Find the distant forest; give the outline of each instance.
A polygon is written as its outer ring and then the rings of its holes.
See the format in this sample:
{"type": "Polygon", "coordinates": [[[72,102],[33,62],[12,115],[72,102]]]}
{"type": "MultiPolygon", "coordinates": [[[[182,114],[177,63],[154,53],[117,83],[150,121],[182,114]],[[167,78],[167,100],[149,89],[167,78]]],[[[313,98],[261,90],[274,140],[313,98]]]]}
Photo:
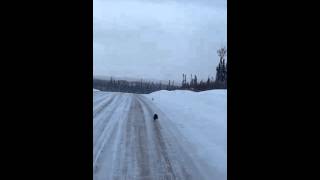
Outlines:
{"type": "Polygon", "coordinates": [[[93,78],[93,88],[103,91],[118,92],[135,93],[142,94],[146,94],[161,90],[181,90],[202,91],[214,89],[227,89],[227,64],[225,58],[227,52],[226,48],[220,48],[217,52],[220,59],[219,63],[216,68],[216,79],[210,78],[206,80],[198,80],[196,75],[190,75],[189,81],[187,81],[187,75],[182,73],[182,78],[181,85],[175,85],[173,81],[169,80],[167,84],[163,84],[160,82],[145,81],[141,79],[140,81],[115,80],[112,77],[108,80],[99,79],[93,78]]]}

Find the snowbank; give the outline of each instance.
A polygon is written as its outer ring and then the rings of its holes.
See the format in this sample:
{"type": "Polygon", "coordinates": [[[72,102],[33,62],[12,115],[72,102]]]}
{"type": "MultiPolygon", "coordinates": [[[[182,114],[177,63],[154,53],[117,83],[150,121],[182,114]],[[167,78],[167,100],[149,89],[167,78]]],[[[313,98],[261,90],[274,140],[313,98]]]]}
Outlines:
{"type": "Polygon", "coordinates": [[[153,103],[163,111],[189,143],[193,145],[196,150],[195,155],[202,160],[207,162],[210,167],[217,170],[226,176],[227,172],[227,90],[214,90],[199,92],[195,92],[182,90],[170,91],[162,90],[146,95],[145,96],[151,100],[153,99],[153,103]]]}

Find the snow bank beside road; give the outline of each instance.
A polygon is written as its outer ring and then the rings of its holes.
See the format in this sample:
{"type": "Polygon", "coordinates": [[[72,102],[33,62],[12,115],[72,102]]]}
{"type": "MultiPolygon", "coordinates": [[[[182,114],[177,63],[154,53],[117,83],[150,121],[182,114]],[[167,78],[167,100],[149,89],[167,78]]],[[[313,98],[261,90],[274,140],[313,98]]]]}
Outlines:
{"type": "MultiPolygon", "coordinates": [[[[163,90],[146,95],[151,101],[153,97],[153,103],[161,109],[178,129],[188,142],[193,145],[196,151],[194,155],[204,161],[206,161],[209,166],[217,170],[226,176],[227,172],[227,90],[214,90],[199,92],[195,92],[182,90],[170,91],[163,90]]],[[[159,117],[159,121],[161,121],[161,117],[159,117]]]]}

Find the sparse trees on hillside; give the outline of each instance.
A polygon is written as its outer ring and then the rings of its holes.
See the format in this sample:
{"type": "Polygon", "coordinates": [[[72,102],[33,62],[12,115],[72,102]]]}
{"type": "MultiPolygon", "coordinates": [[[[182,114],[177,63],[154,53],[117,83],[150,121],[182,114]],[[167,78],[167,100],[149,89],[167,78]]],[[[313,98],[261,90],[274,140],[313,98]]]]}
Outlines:
{"type": "Polygon", "coordinates": [[[108,80],[94,79],[93,82],[93,88],[103,91],[114,91],[136,93],[140,93],[144,94],[149,93],[160,90],[171,90],[182,89],[196,91],[201,91],[213,89],[227,89],[227,64],[226,59],[227,53],[227,49],[224,47],[218,50],[217,53],[219,57],[219,62],[216,68],[216,75],[215,80],[213,77],[209,77],[206,81],[201,79],[200,82],[196,74],[193,77],[193,74],[190,75],[190,80],[191,81],[187,82],[187,74],[182,73],[182,79],[181,86],[174,85],[174,81],[169,80],[167,84],[162,84],[161,82],[157,83],[153,82],[146,82],[142,80],[138,81],[129,82],[125,80],[115,80],[112,76],[108,82],[108,80]]]}

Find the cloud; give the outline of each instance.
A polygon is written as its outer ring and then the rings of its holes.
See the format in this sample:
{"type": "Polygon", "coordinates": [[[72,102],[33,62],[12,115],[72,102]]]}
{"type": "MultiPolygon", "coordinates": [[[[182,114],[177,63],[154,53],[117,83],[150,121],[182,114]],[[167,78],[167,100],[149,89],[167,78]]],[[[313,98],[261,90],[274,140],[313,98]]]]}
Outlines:
{"type": "Polygon", "coordinates": [[[226,2],[222,0],[218,1],[209,1],[205,0],[195,1],[184,1],[180,0],[172,1],[167,0],[159,1],[146,1],[142,0],[130,1],[121,0],[113,1],[100,1],[94,0],[94,13],[93,17],[94,25],[94,35],[93,39],[94,53],[94,75],[119,76],[127,76],[139,78],[145,78],[181,81],[181,73],[193,74],[197,74],[204,79],[215,74],[215,67],[218,62],[216,51],[220,46],[225,46],[227,42],[226,2]]]}

